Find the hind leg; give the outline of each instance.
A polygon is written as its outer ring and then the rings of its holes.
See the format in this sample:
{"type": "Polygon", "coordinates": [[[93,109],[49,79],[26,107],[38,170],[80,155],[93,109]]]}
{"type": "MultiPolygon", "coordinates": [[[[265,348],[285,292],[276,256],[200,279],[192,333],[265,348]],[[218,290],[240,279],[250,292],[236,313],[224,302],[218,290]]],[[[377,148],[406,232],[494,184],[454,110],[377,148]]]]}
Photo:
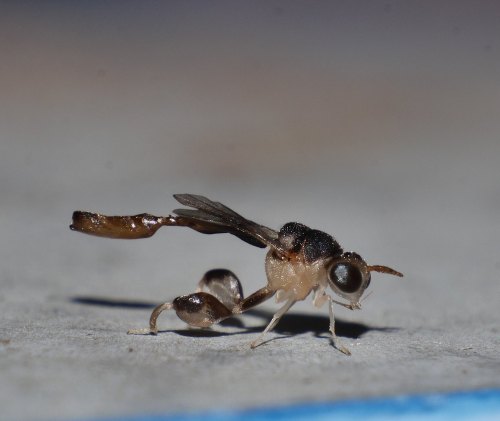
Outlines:
{"type": "Polygon", "coordinates": [[[197,292],[191,294],[178,297],[171,302],[167,302],[159,305],[153,311],[150,318],[150,327],[145,329],[129,330],[128,334],[157,334],[158,330],[157,324],[157,320],[160,314],[165,310],[174,309],[181,320],[185,321],[188,325],[196,327],[208,327],[225,319],[233,315],[241,312],[240,305],[243,300],[242,288],[239,280],[231,271],[223,269],[215,269],[207,272],[199,282],[197,292]]]}
{"type": "Polygon", "coordinates": [[[150,334],[156,335],[158,333],[157,322],[157,318],[159,317],[160,313],[166,310],[173,308],[173,302],[165,302],[155,307],[150,317],[149,328],[137,329],[131,329],[127,331],[127,334],[143,335],[150,334]]]}
{"type": "Polygon", "coordinates": [[[223,304],[226,307],[232,310],[235,307],[243,300],[243,293],[240,281],[234,273],[226,269],[214,269],[205,273],[205,274],[198,284],[198,288],[196,292],[204,292],[210,294],[223,304]]]}

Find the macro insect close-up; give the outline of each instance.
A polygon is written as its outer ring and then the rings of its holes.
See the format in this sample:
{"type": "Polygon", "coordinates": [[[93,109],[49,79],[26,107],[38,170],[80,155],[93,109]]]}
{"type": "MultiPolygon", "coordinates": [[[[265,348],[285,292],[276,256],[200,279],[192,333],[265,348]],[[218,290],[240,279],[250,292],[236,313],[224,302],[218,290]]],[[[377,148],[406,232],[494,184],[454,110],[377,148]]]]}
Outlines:
{"type": "Polygon", "coordinates": [[[298,301],[303,300],[312,293],[314,306],[319,307],[328,302],[332,345],[345,354],[350,355],[350,351],[341,343],[335,333],[334,303],[352,310],[361,308],[360,299],[370,283],[372,272],[380,272],[397,276],[404,276],[399,272],[386,266],[368,264],[354,251],[345,251],[331,235],[296,222],[288,222],[277,231],[248,220],[221,203],[212,201],[203,196],[187,194],[176,194],[175,199],[183,205],[194,209],[175,209],[170,216],[156,216],[145,213],[132,216],[110,216],[83,211],[75,211],[70,228],[75,231],[102,237],[122,239],[135,239],[151,237],[161,226],[178,226],[187,227],[205,234],[229,233],[254,246],[269,249],[266,255],[265,266],[268,284],[244,299],[240,281],[231,271],[224,269],[215,269],[207,272],[200,281],[196,292],[178,297],[171,301],[158,305],[151,314],[149,328],[128,331],[135,334],[158,334],[157,319],[162,311],[173,309],[181,320],[194,327],[206,328],[232,316],[240,314],[275,296],[278,303],[284,303],[261,334],[250,345],[253,349],[262,343],[265,334],[273,329],[285,313],[298,301]],[[337,301],[327,292],[328,288],[347,302],[337,301]]]}

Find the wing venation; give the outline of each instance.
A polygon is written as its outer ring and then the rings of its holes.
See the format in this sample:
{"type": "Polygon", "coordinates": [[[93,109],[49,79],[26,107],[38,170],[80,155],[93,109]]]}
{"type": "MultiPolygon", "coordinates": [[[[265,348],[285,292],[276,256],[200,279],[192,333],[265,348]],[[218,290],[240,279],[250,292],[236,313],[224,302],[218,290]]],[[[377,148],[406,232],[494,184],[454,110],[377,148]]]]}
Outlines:
{"type": "Polygon", "coordinates": [[[188,194],[176,194],[174,196],[177,201],[183,205],[190,207],[195,209],[175,209],[173,212],[184,221],[186,225],[200,232],[207,233],[228,233],[236,236],[249,244],[259,247],[271,247],[281,251],[281,246],[278,240],[278,233],[272,229],[256,223],[247,219],[221,203],[212,201],[204,196],[188,194]]]}

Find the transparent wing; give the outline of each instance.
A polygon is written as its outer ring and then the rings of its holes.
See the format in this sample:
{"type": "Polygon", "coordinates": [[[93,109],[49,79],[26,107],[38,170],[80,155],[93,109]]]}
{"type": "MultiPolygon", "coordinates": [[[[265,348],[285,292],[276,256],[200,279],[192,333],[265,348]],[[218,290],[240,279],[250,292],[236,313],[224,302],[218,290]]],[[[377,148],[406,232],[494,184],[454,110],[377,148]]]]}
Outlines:
{"type": "Polygon", "coordinates": [[[258,247],[271,247],[285,253],[278,240],[278,233],[274,230],[249,220],[245,218],[226,206],[218,202],[215,202],[203,196],[188,194],[175,194],[175,199],[183,205],[190,207],[195,209],[176,209],[172,211],[182,219],[184,224],[200,232],[207,233],[228,233],[234,235],[248,243],[258,247]]]}

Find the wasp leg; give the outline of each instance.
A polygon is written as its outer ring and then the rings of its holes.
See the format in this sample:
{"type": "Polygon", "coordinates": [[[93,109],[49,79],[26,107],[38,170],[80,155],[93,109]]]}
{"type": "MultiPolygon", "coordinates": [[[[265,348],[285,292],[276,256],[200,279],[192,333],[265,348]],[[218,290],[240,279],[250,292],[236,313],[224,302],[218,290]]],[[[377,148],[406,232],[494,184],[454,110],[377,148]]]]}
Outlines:
{"type": "Polygon", "coordinates": [[[129,334],[158,334],[157,319],[164,310],[174,309],[178,317],[190,326],[206,328],[233,315],[239,314],[259,304],[274,295],[275,291],[264,287],[244,299],[240,282],[234,273],[225,269],[215,269],[207,272],[199,282],[197,291],[195,293],[178,297],[172,301],[158,305],[153,311],[150,318],[149,328],[129,330],[129,334]]]}
{"type": "MultiPolygon", "coordinates": [[[[231,271],[223,269],[215,269],[206,273],[199,284],[199,291],[205,291],[210,293],[235,314],[240,314],[246,311],[268,299],[274,295],[275,291],[266,287],[259,289],[244,300],[241,285],[237,277],[231,271]]],[[[260,343],[264,334],[270,330],[276,325],[280,317],[292,306],[292,302],[275,315],[275,317],[267,327],[258,340],[253,342],[251,345],[252,349],[260,343]]]]}
{"type": "Polygon", "coordinates": [[[154,335],[158,333],[157,321],[159,314],[165,310],[174,309],[178,317],[189,325],[195,327],[205,328],[219,322],[233,314],[231,310],[229,309],[214,296],[204,292],[199,292],[191,294],[177,297],[172,302],[168,302],[161,304],[154,309],[150,317],[150,327],[145,329],[129,330],[128,334],[152,334],[154,335]]]}
{"type": "Polygon", "coordinates": [[[270,322],[265,329],[259,336],[256,340],[251,343],[251,347],[252,349],[260,345],[263,341],[265,334],[274,328],[279,321],[282,316],[289,310],[296,301],[293,299],[289,299],[282,308],[277,311],[270,322]]]}
{"type": "Polygon", "coordinates": [[[335,321],[334,317],[333,304],[334,304],[332,298],[328,295],[326,295],[327,298],[329,302],[329,308],[330,324],[329,329],[332,336],[331,340],[334,347],[343,353],[347,355],[351,355],[351,353],[348,348],[344,346],[336,335],[335,330],[335,321]]]}
{"type": "Polygon", "coordinates": [[[157,320],[160,314],[165,310],[174,309],[179,317],[190,325],[197,327],[206,327],[223,319],[232,315],[231,311],[242,299],[243,295],[240,282],[236,276],[231,271],[223,269],[215,269],[207,272],[199,282],[197,292],[193,294],[179,297],[172,302],[168,302],[158,305],[153,311],[150,317],[149,328],[128,330],[128,334],[158,334],[157,320]]]}
{"type": "Polygon", "coordinates": [[[165,302],[155,307],[150,317],[149,328],[137,329],[132,329],[127,332],[129,334],[141,335],[150,334],[156,335],[158,333],[157,322],[157,318],[159,317],[160,313],[164,311],[164,310],[168,310],[173,308],[173,302],[165,302]]]}
{"type": "Polygon", "coordinates": [[[243,293],[240,281],[234,273],[226,269],[215,269],[207,272],[199,282],[197,292],[205,292],[211,294],[235,314],[240,314],[261,303],[274,295],[275,291],[267,287],[261,288],[246,298],[243,298],[243,293]]]}
{"type": "Polygon", "coordinates": [[[226,307],[232,310],[234,308],[243,301],[243,293],[240,281],[234,273],[226,269],[214,269],[207,272],[199,282],[197,292],[205,292],[211,294],[221,302],[226,307]]]}
{"type": "Polygon", "coordinates": [[[231,310],[229,309],[215,297],[213,295],[203,292],[199,292],[193,294],[177,297],[173,302],[173,306],[179,318],[184,321],[190,326],[206,328],[227,318],[233,314],[231,310]]]}
{"type": "Polygon", "coordinates": [[[241,301],[241,303],[234,308],[233,311],[236,315],[244,312],[260,304],[270,298],[274,295],[276,291],[268,288],[269,287],[263,287],[241,301]]]}

